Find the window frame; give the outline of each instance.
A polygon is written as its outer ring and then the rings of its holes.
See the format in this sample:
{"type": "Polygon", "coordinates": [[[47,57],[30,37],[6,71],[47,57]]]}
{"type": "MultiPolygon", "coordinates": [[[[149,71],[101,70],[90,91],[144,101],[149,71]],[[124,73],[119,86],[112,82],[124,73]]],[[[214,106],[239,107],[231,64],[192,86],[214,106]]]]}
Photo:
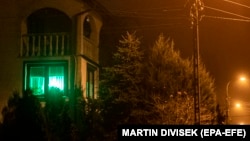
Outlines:
{"type": "Polygon", "coordinates": [[[23,74],[24,81],[23,86],[24,90],[28,89],[30,86],[30,68],[35,67],[44,67],[45,71],[45,81],[44,94],[40,95],[34,95],[36,96],[40,99],[44,99],[48,93],[49,91],[49,80],[48,82],[49,76],[49,67],[52,66],[62,66],[64,69],[64,86],[63,95],[65,95],[67,94],[68,86],[68,62],[66,61],[25,61],[24,64],[24,76],[23,74]]]}

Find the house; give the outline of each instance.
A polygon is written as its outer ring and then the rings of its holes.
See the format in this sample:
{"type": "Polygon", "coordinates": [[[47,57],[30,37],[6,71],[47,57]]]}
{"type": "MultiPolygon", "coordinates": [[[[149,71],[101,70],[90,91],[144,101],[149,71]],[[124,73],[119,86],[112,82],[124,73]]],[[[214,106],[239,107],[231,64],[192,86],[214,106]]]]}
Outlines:
{"type": "Polygon", "coordinates": [[[83,97],[97,98],[99,67],[99,37],[103,22],[100,15],[89,1],[79,0],[41,0],[37,1],[31,0],[12,0],[8,1],[1,1],[0,8],[0,54],[1,59],[0,90],[0,108],[2,109],[10,95],[15,91],[21,92],[26,89],[30,88],[36,96],[42,100],[46,97],[46,93],[52,88],[56,88],[66,95],[72,89],[76,86],[83,88],[83,97]]]}

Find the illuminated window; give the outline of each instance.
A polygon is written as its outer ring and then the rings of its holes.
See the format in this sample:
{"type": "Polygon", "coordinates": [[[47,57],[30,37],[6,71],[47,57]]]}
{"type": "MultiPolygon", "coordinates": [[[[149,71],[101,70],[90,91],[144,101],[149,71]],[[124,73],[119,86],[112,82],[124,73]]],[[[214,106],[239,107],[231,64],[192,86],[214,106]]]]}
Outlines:
{"type": "Polygon", "coordinates": [[[45,90],[45,68],[43,67],[30,67],[29,82],[29,88],[31,88],[34,94],[37,95],[43,95],[45,90]]]}
{"type": "Polygon", "coordinates": [[[87,97],[91,98],[95,98],[94,97],[95,90],[94,92],[95,84],[95,80],[94,82],[96,68],[90,65],[88,65],[87,72],[87,82],[86,86],[87,92],[86,90],[87,97]]]}
{"type": "Polygon", "coordinates": [[[55,89],[59,90],[60,92],[64,92],[66,87],[65,88],[66,80],[66,67],[65,63],[57,63],[59,64],[53,63],[36,63],[38,64],[31,63],[27,63],[26,66],[26,84],[25,89],[30,88],[33,92],[33,94],[41,98],[44,98],[45,94],[49,92],[50,90],[55,89]]]}
{"type": "Polygon", "coordinates": [[[56,88],[62,91],[64,91],[64,67],[60,66],[56,66],[58,67],[49,67],[49,82],[48,80],[49,84],[48,83],[49,87],[50,88],[56,88]]]}

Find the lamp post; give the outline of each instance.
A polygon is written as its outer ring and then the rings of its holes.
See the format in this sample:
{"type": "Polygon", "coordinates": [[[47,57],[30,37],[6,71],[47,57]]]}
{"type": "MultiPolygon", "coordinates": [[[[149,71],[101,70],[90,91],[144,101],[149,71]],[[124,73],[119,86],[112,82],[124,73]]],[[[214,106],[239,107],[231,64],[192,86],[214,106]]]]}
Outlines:
{"type": "MultiPolygon", "coordinates": [[[[226,86],[226,99],[227,105],[226,120],[226,124],[230,124],[230,100],[229,91],[229,87],[231,83],[231,81],[229,81],[226,86]]],[[[247,79],[244,77],[240,77],[240,81],[244,81],[247,79]]]]}

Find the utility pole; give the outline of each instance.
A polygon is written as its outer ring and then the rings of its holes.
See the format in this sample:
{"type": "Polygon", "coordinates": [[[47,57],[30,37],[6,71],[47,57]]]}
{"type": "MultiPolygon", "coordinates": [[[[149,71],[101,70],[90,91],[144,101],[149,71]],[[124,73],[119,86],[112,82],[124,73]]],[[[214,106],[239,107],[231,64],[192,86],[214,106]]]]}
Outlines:
{"type": "Polygon", "coordinates": [[[194,79],[193,83],[194,89],[194,124],[199,125],[200,123],[200,88],[199,71],[199,33],[199,23],[201,19],[200,13],[203,9],[203,5],[202,0],[195,0],[195,1],[192,5],[190,10],[191,22],[193,30],[194,40],[194,47],[193,64],[193,71],[194,79]]]}

